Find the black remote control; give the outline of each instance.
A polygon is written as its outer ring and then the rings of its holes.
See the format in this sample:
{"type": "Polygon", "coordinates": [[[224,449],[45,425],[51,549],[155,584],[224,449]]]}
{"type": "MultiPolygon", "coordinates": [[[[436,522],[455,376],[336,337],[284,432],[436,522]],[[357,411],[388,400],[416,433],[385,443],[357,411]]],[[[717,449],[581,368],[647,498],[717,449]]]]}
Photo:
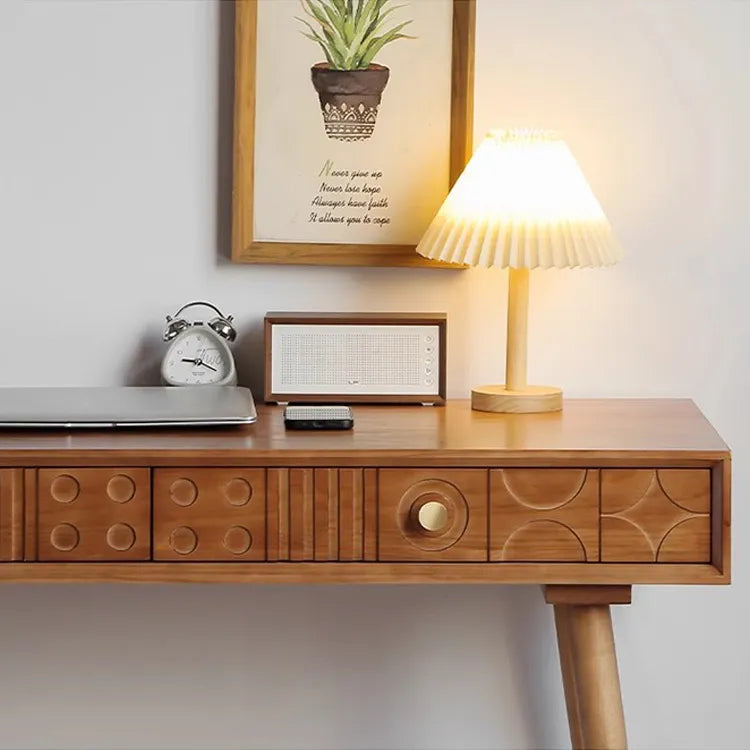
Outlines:
{"type": "Polygon", "coordinates": [[[353,415],[349,406],[327,406],[289,405],[284,409],[284,419],[285,427],[289,429],[312,430],[344,430],[353,428],[353,415]]]}

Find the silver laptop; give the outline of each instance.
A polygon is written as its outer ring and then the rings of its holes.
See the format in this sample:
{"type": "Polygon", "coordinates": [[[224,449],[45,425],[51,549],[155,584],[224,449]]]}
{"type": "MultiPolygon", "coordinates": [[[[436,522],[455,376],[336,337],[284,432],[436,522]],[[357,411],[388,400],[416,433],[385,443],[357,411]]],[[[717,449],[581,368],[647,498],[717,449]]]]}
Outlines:
{"type": "Polygon", "coordinates": [[[250,389],[240,387],[218,386],[188,386],[184,387],[62,387],[0,388],[0,428],[40,427],[76,428],[217,426],[250,424],[258,419],[250,389]]]}

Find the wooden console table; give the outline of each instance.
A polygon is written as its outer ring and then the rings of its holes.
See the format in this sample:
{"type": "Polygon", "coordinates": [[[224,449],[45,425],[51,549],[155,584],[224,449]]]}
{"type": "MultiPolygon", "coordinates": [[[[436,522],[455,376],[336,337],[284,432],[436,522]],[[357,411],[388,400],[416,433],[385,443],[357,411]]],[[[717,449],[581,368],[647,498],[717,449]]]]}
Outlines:
{"type": "Polygon", "coordinates": [[[256,426],[212,431],[0,432],[0,581],[403,583],[531,583],[544,585],[546,600],[553,603],[572,741],[575,748],[623,748],[626,742],[609,604],[629,603],[631,584],[727,584],[730,578],[730,451],[690,400],[567,400],[562,412],[531,415],[505,415],[471,411],[467,402],[450,402],[444,407],[356,406],[353,432],[285,432],[280,407],[260,407],[256,426]]]}

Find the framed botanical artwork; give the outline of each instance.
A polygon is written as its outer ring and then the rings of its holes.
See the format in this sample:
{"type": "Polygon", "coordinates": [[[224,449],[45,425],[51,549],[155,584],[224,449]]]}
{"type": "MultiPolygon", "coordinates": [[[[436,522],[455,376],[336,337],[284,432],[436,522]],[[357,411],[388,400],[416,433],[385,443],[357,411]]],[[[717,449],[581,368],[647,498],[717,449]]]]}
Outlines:
{"type": "Polygon", "coordinates": [[[232,258],[234,262],[390,266],[439,266],[413,250],[470,156],[472,127],[475,0],[236,0],[232,258]]]}

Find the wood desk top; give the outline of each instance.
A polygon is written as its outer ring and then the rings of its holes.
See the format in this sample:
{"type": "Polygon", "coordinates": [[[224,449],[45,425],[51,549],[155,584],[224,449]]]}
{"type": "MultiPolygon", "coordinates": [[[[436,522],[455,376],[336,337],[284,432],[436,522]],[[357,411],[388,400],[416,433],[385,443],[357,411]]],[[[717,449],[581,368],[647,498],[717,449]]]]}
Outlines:
{"type": "Polygon", "coordinates": [[[129,464],[167,465],[177,460],[207,465],[226,464],[271,465],[295,460],[311,466],[330,464],[331,460],[358,465],[397,465],[432,459],[464,465],[512,461],[515,465],[588,463],[594,457],[603,465],[628,459],[662,462],[670,459],[710,461],[729,457],[728,448],[692,401],[668,399],[615,399],[607,400],[566,400],[563,411],[540,414],[495,414],[471,410],[469,401],[450,401],[443,407],[360,405],[354,407],[355,425],[352,431],[289,431],[284,428],[282,406],[258,405],[259,422],[246,427],[232,428],[168,430],[57,430],[0,432],[0,465],[12,466],[23,460],[49,466],[62,461],[94,465],[116,453],[118,462],[129,464]]]}
{"type": "Polygon", "coordinates": [[[468,401],[450,401],[444,406],[354,406],[355,427],[349,431],[286,431],[281,406],[260,406],[258,423],[242,428],[163,430],[4,431],[0,433],[0,580],[347,582],[453,582],[629,584],[638,583],[728,583],[730,563],[730,454],[726,445],[691,401],[662,399],[567,400],[561,413],[501,414],[472,411],[468,401]]]}

